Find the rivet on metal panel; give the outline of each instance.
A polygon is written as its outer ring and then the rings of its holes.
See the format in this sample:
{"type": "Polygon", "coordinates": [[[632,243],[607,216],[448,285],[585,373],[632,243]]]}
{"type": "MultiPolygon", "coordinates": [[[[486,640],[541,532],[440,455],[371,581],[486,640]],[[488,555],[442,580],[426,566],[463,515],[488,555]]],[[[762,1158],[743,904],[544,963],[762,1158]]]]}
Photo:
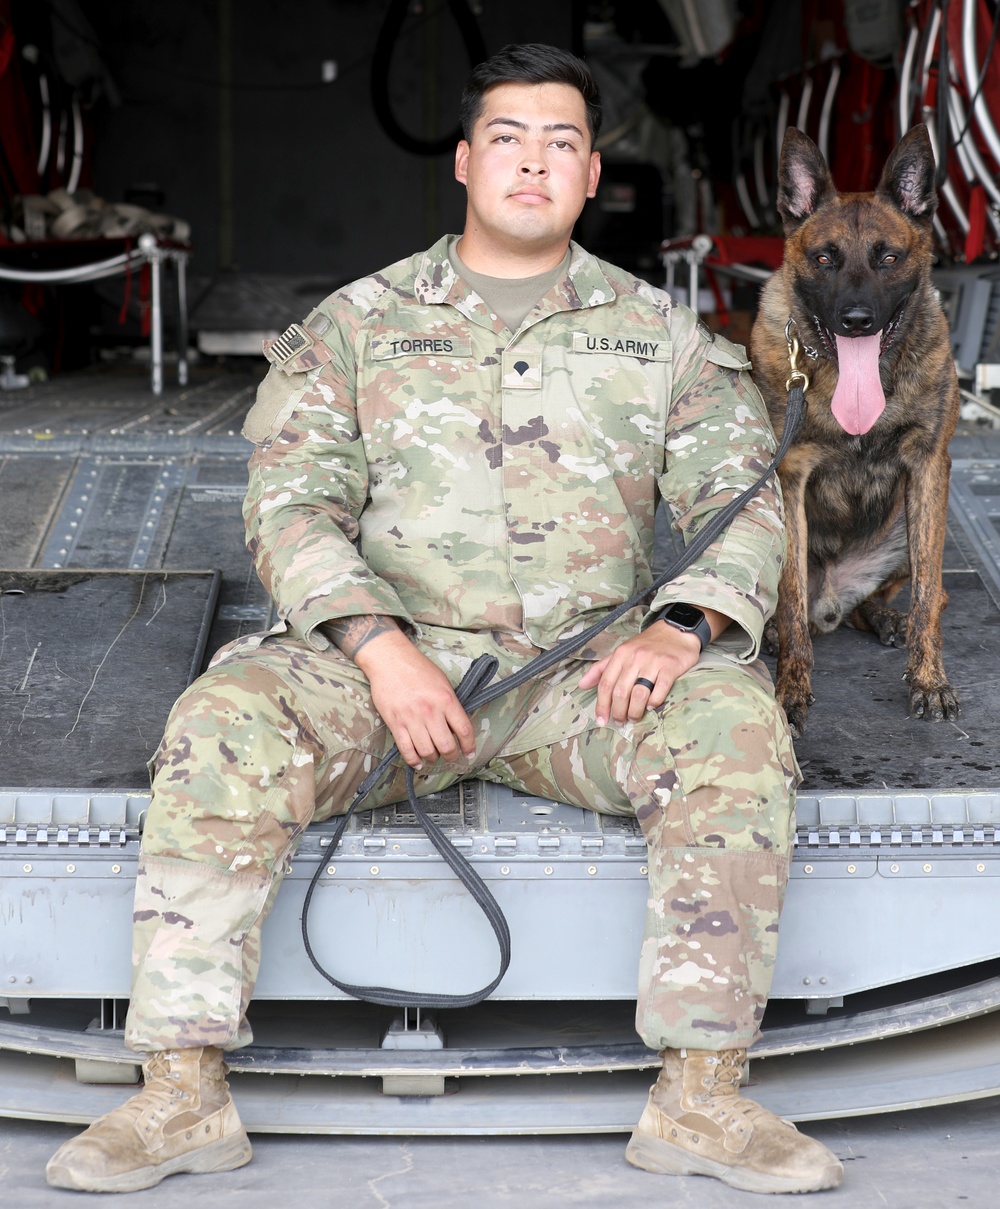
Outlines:
{"type": "Polygon", "coordinates": [[[334,875],[336,872],[336,866],[332,865],[328,865],[326,871],[328,875],[334,875]]]}
{"type": "Polygon", "coordinates": [[[645,866],[641,866],[639,872],[643,875],[648,875],[648,866],[643,865],[645,866]]]}
{"type": "Polygon", "coordinates": [[[374,876],[379,874],[379,866],[374,865],[370,867],[370,873],[374,876]]]}
{"type": "Polygon", "coordinates": [[[32,872],[33,867],[30,863],[23,866],[23,870],[26,874],[32,872]]]}
{"type": "Polygon", "coordinates": [[[923,865],[923,871],[926,873],[931,873],[933,866],[929,863],[923,865]]]}
{"type": "Polygon", "coordinates": [[[12,975],[8,977],[8,982],[11,984],[15,984],[17,980],[15,976],[12,975]]]}
{"type": "Polygon", "coordinates": [[[76,866],[73,864],[67,864],[66,868],[66,872],[71,874],[76,871],[76,866]]]}
{"type": "Polygon", "coordinates": [[[978,863],[976,867],[978,872],[984,872],[986,867],[984,863],[978,863]]]}
{"type": "Polygon", "coordinates": [[[588,875],[595,875],[597,872],[597,867],[592,865],[588,867],[588,875]]]}
{"type": "Polygon", "coordinates": [[[510,867],[505,865],[500,868],[501,875],[507,876],[510,872],[510,867]]]}
{"type": "Polygon", "coordinates": [[[26,975],[23,980],[25,984],[29,985],[33,983],[33,977],[30,975],[26,975]]]}
{"type": "Polygon", "coordinates": [[[893,864],[889,866],[892,873],[898,873],[900,870],[900,866],[897,864],[893,864]]]}
{"type": "Polygon", "coordinates": [[[803,865],[803,873],[810,874],[814,871],[814,866],[810,864],[803,865]]]}
{"type": "Polygon", "coordinates": [[[802,980],[803,985],[811,985],[811,979],[808,977],[804,977],[802,980]]]}
{"type": "Polygon", "coordinates": [[[847,867],[847,872],[850,874],[854,874],[857,870],[857,866],[854,864],[849,864],[847,867]]]}
{"type": "Polygon", "coordinates": [[[113,864],[111,867],[111,871],[116,874],[121,873],[121,865],[117,864],[113,864]]]}
{"type": "Polygon", "coordinates": [[[547,875],[552,875],[553,871],[554,871],[552,866],[544,866],[544,873],[547,875]]]}

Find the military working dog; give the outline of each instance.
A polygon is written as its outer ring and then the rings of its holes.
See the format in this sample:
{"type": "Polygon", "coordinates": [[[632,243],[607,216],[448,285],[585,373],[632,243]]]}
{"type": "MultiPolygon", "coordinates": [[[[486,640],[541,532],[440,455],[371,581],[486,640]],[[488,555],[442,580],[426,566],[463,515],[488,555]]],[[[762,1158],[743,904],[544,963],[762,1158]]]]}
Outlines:
{"type": "Polygon", "coordinates": [[[934,156],[927,130],[923,125],[911,129],[894,148],[874,193],[838,193],[817,145],[797,129],[787,129],[779,159],[777,203],[785,231],[784,262],[763,288],[751,339],[753,372],[779,437],[784,427],[790,362],[786,331],[802,343],[801,366],[811,379],[806,417],[778,470],[787,510],[788,556],[781,580],[775,622],[778,651],[776,692],[794,732],[801,735],[811,701],[812,633],[829,633],[842,623],[874,632],[885,645],[906,646],[910,714],[932,720],[956,718],[959,701],[946,679],[941,652],[941,613],[948,600],[941,581],[951,463],[947,449],[958,418],[960,396],[946,319],[931,285],[932,220],[936,205],[934,156]],[[906,580],[911,581],[908,615],[889,607],[906,580]]]}

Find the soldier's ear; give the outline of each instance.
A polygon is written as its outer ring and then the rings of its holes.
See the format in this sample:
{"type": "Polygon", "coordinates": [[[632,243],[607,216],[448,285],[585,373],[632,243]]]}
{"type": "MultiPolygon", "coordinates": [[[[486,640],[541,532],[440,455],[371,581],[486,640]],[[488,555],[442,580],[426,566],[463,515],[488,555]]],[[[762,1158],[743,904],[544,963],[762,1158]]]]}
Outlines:
{"type": "Polygon", "coordinates": [[[470,148],[468,141],[464,140],[460,140],[456,148],[455,167],[455,177],[458,182],[463,184],[467,184],[467,171],[470,148]]]}
{"type": "Polygon", "coordinates": [[[933,149],[926,126],[919,124],[906,133],[894,149],[887,162],[876,192],[888,200],[905,214],[919,222],[930,223],[937,206],[937,196],[935,186],[935,163],[933,149]]]}
{"type": "Polygon", "coordinates": [[[827,164],[815,143],[798,129],[789,126],[785,133],[779,160],[777,208],[782,218],[785,234],[790,235],[830,196],[836,192],[827,164]]]}
{"type": "Polygon", "coordinates": [[[590,156],[587,197],[591,198],[595,197],[601,173],[601,158],[600,153],[596,151],[592,151],[590,156]]]}

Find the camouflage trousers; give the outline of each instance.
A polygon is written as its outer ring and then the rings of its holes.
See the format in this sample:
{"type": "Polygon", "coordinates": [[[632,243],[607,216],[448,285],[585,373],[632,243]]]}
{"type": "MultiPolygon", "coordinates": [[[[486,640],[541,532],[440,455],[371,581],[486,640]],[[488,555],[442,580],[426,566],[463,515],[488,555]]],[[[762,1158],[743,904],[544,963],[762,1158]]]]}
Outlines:
{"type": "MultiPolygon", "coordinates": [[[[678,681],[664,705],[636,722],[598,727],[594,718],[595,691],[577,688],[586,664],[570,660],[474,713],[476,757],[427,767],[417,777],[417,794],[432,793],[473,774],[525,793],[637,818],[648,845],[649,897],[638,974],[637,1032],[649,1046],[721,1049],[745,1047],[757,1038],[776,956],[778,917],[788,873],[796,767],[788,731],[763,664],[743,667],[711,652],[678,681]]],[[[154,763],[153,798],[145,824],[135,898],[132,995],[125,1042],[138,1051],[210,1045],[236,1049],[252,1040],[246,1014],[259,967],[261,928],[301,833],[312,822],[346,811],[359,784],[392,742],[373,707],[364,675],[336,650],[320,652],[292,637],[255,635],[222,649],[212,667],[177,700],[154,763]]],[[[526,660],[485,636],[426,630],[416,644],[457,683],[473,658],[488,649],[502,660],[499,675],[509,675],[526,660]]],[[[365,800],[365,808],[406,798],[401,770],[365,800]]]]}

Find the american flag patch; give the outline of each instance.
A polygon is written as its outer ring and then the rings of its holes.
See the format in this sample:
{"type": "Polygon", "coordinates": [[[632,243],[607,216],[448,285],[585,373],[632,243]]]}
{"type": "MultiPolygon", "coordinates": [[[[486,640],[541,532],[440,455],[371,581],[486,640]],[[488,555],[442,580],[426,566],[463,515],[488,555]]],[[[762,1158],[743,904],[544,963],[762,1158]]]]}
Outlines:
{"type": "Polygon", "coordinates": [[[312,345],[314,341],[311,335],[299,324],[293,324],[271,344],[267,351],[267,357],[275,365],[283,365],[312,345]]]}

